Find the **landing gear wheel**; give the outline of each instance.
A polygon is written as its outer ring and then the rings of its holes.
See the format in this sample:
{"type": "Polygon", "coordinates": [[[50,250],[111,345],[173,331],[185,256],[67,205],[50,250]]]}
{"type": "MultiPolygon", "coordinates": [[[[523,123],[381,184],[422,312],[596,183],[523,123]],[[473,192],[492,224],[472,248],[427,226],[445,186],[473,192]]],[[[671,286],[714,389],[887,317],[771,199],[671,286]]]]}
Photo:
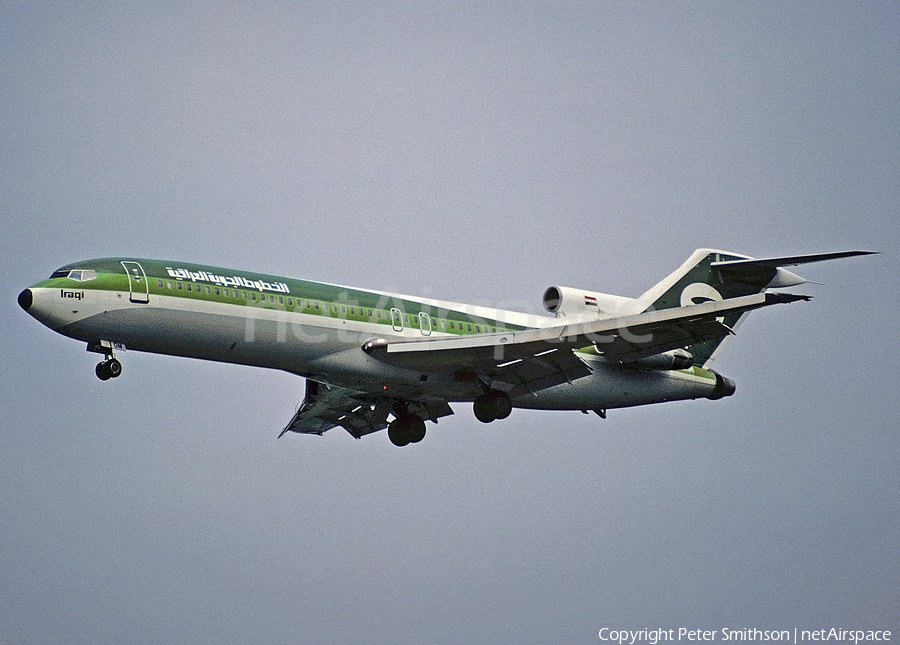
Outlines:
{"type": "Polygon", "coordinates": [[[111,358],[96,365],[95,372],[99,379],[105,381],[111,378],[116,378],[122,374],[122,365],[116,358],[111,358]]]}
{"type": "Polygon", "coordinates": [[[398,418],[391,422],[388,427],[388,435],[390,440],[395,446],[402,447],[408,445],[410,441],[407,430],[404,423],[402,421],[404,420],[398,418]]]}
{"type": "Polygon", "coordinates": [[[474,400],[473,411],[476,418],[483,423],[490,423],[497,419],[495,414],[494,407],[484,396],[480,396],[474,400]]]}
{"type": "Polygon", "coordinates": [[[108,371],[106,362],[101,362],[96,365],[95,371],[96,375],[100,380],[105,381],[110,379],[112,375],[108,371]]]}
{"type": "Polygon", "coordinates": [[[478,420],[484,423],[489,423],[495,420],[507,418],[511,413],[512,409],[511,400],[508,394],[498,391],[493,391],[484,394],[475,399],[473,409],[474,414],[478,420]]]}
{"type": "Polygon", "coordinates": [[[418,415],[414,415],[410,422],[409,433],[410,443],[417,443],[424,439],[426,432],[426,426],[424,421],[418,415]]]}
{"type": "Polygon", "coordinates": [[[111,378],[116,378],[121,375],[122,371],[122,364],[116,358],[110,358],[106,363],[106,370],[111,378]]]}
{"type": "Polygon", "coordinates": [[[416,443],[422,440],[426,433],[425,421],[417,415],[408,414],[393,420],[388,427],[388,435],[391,442],[398,447],[402,447],[412,443],[416,443]]]}
{"type": "Polygon", "coordinates": [[[504,419],[510,416],[512,409],[511,398],[505,393],[499,393],[493,400],[493,402],[496,419],[504,419]]]}

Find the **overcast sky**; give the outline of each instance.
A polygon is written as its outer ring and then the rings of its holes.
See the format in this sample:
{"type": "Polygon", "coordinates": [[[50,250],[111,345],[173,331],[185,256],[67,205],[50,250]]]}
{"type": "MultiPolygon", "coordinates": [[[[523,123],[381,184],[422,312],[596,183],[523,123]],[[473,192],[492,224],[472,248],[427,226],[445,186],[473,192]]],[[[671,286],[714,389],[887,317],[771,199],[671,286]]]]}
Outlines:
{"type": "Polygon", "coordinates": [[[590,643],[601,628],[893,629],[900,633],[900,485],[898,481],[898,241],[900,237],[900,8],[897,3],[359,3],[7,2],[0,5],[0,196],[2,266],[0,432],[0,643],[590,643]],[[544,288],[560,284],[635,297],[674,269],[698,246],[765,256],[862,248],[884,253],[797,269],[815,283],[794,289],[815,299],[753,313],[715,367],[738,383],[735,397],[611,411],[607,420],[578,413],[515,411],[509,419],[485,427],[461,404],[417,445],[397,450],[383,432],[355,441],[345,432],[276,438],[302,396],[304,380],[283,373],[126,352],[122,378],[104,383],[94,377],[95,354],[43,327],[16,306],[15,294],[68,262],[102,256],[160,257],[478,303],[509,302],[536,311],[544,288]]]}

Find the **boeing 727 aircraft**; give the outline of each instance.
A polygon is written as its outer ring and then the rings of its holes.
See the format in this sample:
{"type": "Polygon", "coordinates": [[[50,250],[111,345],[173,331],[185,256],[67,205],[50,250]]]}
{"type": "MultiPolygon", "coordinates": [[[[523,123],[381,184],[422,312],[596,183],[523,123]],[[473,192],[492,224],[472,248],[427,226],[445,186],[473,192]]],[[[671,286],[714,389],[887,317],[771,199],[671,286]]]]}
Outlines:
{"type": "Polygon", "coordinates": [[[305,397],[283,432],[321,434],[339,425],[356,438],[387,428],[390,440],[398,447],[423,440],[426,424],[453,413],[450,403],[472,402],[476,418],[485,423],[508,417],[513,408],[592,411],[605,418],[608,409],[695,398],[720,399],[735,393],[735,382],[710,369],[710,364],[751,309],[811,299],[807,296],[769,291],[807,282],[782,267],[872,253],[853,251],[761,259],[701,248],[673,273],[636,299],[559,286],[547,288],[542,302],[550,317],[186,263],[130,258],[106,258],[68,264],[19,294],[19,306],[53,331],[87,343],[87,350],[105,355],[95,370],[101,380],[120,377],[123,368],[115,352],[127,349],[284,370],[306,378],[305,397]]]}

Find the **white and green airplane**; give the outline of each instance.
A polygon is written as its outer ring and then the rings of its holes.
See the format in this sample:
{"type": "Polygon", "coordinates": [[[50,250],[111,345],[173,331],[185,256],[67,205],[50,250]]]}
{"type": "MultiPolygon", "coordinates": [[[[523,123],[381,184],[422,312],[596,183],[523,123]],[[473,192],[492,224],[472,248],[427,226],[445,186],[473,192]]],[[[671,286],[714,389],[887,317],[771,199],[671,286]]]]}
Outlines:
{"type": "Polygon", "coordinates": [[[283,370],[306,378],[305,397],[284,431],[319,435],[339,425],[356,438],[387,428],[390,441],[399,446],[422,440],[426,424],[453,413],[450,403],[474,402],[474,415],[484,423],[508,417],[513,408],[592,411],[604,418],[608,409],[695,398],[719,399],[734,394],[736,384],[708,367],[751,309],[810,298],[806,296],[770,291],[807,282],[782,267],[873,253],[853,251],[761,259],[701,248],[673,273],[636,299],[559,286],[547,288],[542,302],[551,317],[194,264],[145,259],[106,258],[68,264],[19,294],[20,307],[52,330],[87,343],[87,350],[105,355],[95,372],[101,380],[119,377],[123,368],[115,353],[127,349],[283,370]]]}

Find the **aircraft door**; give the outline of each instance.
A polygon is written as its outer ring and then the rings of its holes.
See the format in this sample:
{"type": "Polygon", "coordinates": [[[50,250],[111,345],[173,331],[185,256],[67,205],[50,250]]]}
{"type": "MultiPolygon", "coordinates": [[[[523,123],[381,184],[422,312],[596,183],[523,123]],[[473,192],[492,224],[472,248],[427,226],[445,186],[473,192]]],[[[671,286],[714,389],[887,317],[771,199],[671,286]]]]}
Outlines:
{"type": "Polygon", "coordinates": [[[397,308],[391,308],[391,314],[392,326],[395,331],[402,331],[403,327],[402,312],[397,308]]]}
{"type": "Polygon", "coordinates": [[[128,276],[130,295],[130,301],[137,303],[149,303],[149,285],[144,271],[139,263],[132,261],[120,261],[128,276]]]}
{"type": "Polygon", "coordinates": [[[429,336],[431,333],[431,320],[429,314],[422,312],[418,314],[420,325],[420,333],[425,336],[429,336]]]}

